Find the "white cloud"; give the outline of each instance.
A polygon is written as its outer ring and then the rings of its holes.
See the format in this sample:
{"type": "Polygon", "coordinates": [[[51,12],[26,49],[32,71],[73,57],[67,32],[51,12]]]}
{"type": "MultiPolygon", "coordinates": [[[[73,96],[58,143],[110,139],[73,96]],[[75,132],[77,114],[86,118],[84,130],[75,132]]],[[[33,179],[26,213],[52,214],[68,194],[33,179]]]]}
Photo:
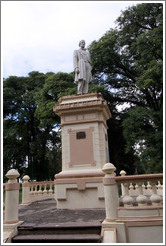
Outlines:
{"type": "Polygon", "coordinates": [[[55,72],[60,71],[65,72],[69,72],[73,71],[72,58],[74,49],[78,49],[78,43],[81,38],[85,39],[88,46],[93,40],[97,40],[108,30],[115,27],[114,23],[116,19],[126,7],[138,3],[134,1],[122,1],[118,2],[114,1],[63,1],[1,1],[2,9],[2,40],[3,62],[3,74],[5,78],[11,75],[22,76],[27,76],[28,73],[35,70],[43,72],[51,71],[55,72]]]}

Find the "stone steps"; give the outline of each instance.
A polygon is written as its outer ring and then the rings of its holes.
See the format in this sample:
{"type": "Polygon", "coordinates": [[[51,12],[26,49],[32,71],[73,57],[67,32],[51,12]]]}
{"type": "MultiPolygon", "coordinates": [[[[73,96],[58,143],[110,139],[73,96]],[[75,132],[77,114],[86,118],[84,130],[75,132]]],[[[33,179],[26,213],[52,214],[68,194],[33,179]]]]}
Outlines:
{"type": "Polygon", "coordinates": [[[99,235],[95,234],[62,234],[58,235],[58,234],[53,235],[44,234],[40,235],[19,235],[14,238],[13,237],[12,243],[99,243],[101,242],[101,238],[99,235]]]}
{"type": "Polygon", "coordinates": [[[65,223],[41,225],[25,224],[23,224],[18,227],[18,234],[12,238],[12,243],[101,243],[102,240],[101,235],[101,223],[99,222],[72,222],[68,223],[65,223]]]}

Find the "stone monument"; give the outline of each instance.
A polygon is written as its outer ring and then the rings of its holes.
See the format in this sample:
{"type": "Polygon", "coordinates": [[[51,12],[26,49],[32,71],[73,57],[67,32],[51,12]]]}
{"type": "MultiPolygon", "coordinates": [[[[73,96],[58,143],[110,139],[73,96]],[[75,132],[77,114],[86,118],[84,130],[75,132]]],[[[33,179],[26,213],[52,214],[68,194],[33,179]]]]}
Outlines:
{"type": "Polygon", "coordinates": [[[78,95],[65,96],[59,99],[59,104],[53,107],[53,111],[61,117],[62,143],[62,171],[58,174],[55,175],[55,198],[57,201],[57,208],[62,209],[75,209],[98,208],[105,208],[104,193],[104,189],[102,181],[104,174],[102,171],[103,165],[109,161],[109,156],[107,132],[107,126],[106,122],[111,116],[109,109],[106,102],[100,93],[88,93],[88,86],[91,79],[91,73],[90,54],[84,49],[85,41],[80,41],[80,45],[81,49],[78,51],[74,51],[74,66],[76,75],[74,80],[77,85],[78,95]]]}
{"type": "Polygon", "coordinates": [[[78,84],[77,85],[77,94],[83,94],[88,93],[88,89],[90,81],[92,80],[92,76],[91,71],[92,70],[90,54],[88,50],[86,49],[85,48],[85,41],[83,40],[82,39],[79,43],[80,49],[74,51],[73,60],[74,69],[75,73],[75,79],[74,83],[78,84]]]}

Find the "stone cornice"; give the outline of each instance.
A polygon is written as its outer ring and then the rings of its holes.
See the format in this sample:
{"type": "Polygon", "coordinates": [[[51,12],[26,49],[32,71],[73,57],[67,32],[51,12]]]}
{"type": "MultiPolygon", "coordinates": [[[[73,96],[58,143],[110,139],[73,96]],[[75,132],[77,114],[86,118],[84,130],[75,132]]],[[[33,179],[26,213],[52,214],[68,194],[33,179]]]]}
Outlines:
{"type": "Polygon", "coordinates": [[[78,121],[70,121],[61,123],[60,126],[70,125],[73,124],[71,125],[78,124],[87,123],[91,123],[95,122],[102,123],[105,125],[106,129],[108,128],[104,120],[92,119],[88,120],[84,120],[80,121],[82,120],[78,121]]]}
{"type": "Polygon", "coordinates": [[[101,93],[87,93],[89,94],[76,95],[72,95],[64,96],[57,101],[60,103],[63,101],[71,99],[74,100],[72,99],[77,99],[86,98],[93,97],[102,98],[103,100],[102,95],[101,93]]]}
{"type": "Polygon", "coordinates": [[[60,104],[53,107],[53,110],[56,114],[61,115],[63,113],[68,110],[81,110],[85,108],[95,108],[97,106],[99,111],[102,108],[104,108],[107,116],[106,117],[108,120],[111,116],[111,114],[108,108],[107,104],[105,100],[100,98],[100,99],[95,100],[91,100],[80,102],[75,102],[60,104]]]}

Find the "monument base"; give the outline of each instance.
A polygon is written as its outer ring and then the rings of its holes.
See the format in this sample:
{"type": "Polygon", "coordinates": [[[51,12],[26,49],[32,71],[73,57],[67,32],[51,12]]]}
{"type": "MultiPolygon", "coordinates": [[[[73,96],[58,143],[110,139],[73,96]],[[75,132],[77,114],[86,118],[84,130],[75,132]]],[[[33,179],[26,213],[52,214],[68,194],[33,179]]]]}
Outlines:
{"type": "Polygon", "coordinates": [[[105,208],[104,191],[102,180],[104,173],[102,172],[102,168],[105,163],[109,162],[108,140],[107,133],[107,126],[106,122],[111,116],[109,109],[106,102],[100,93],[89,93],[89,94],[66,96],[59,99],[59,103],[54,108],[54,112],[61,117],[62,155],[62,170],[59,174],[55,175],[55,198],[57,201],[57,207],[60,209],[75,209],[98,208],[105,208]]]}
{"type": "Polygon", "coordinates": [[[80,171],[63,171],[55,176],[55,198],[57,201],[57,208],[60,209],[79,209],[104,208],[105,206],[104,196],[104,192],[102,180],[104,175],[102,171],[101,170],[87,171],[83,171],[82,169],[80,173],[80,171]]]}

